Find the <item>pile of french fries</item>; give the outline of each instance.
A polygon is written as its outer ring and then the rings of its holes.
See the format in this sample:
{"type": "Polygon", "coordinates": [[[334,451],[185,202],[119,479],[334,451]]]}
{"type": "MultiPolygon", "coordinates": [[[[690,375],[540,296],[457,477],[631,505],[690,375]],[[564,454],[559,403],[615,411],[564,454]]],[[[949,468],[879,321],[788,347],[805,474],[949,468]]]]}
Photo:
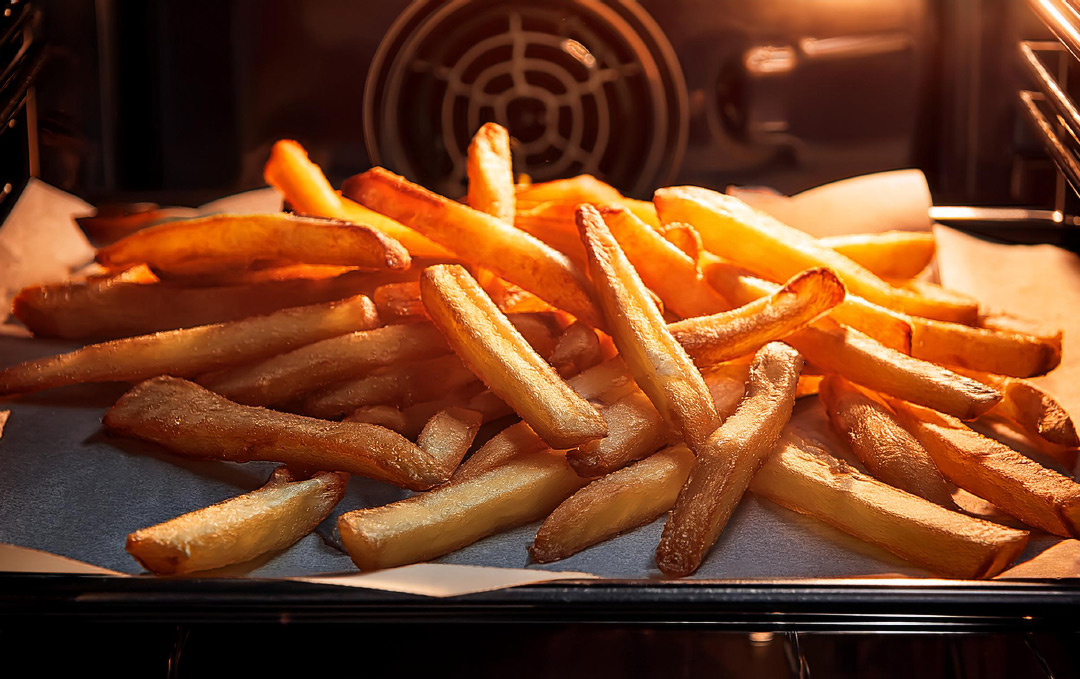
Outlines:
{"type": "Polygon", "coordinates": [[[260,460],[282,463],[263,488],[130,534],[126,549],[151,572],[179,573],[217,568],[285,548],[315,528],[342,499],[351,473],[416,491],[391,505],[348,510],[338,521],[342,543],[360,570],[379,569],[436,558],[501,531],[542,519],[529,552],[536,563],[559,560],[668,514],[655,557],[660,572],[677,578],[698,570],[747,491],[806,514],[936,573],[961,578],[992,577],[1018,559],[1030,532],[971,516],[956,502],[962,488],[1026,526],[1060,536],[1080,537],[1080,484],[969,427],[968,422],[996,420],[1068,469],[1080,443],[1068,413],[1026,378],[1046,373],[1061,362],[1061,333],[981,309],[976,301],[916,278],[935,255],[930,233],[889,233],[818,240],[722,193],[695,187],[661,188],[651,203],[633,200],[588,175],[539,184],[514,180],[507,130],[489,123],[478,131],[468,151],[468,195],[462,202],[443,197],[379,167],[350,178],[338,193],[295,141],[275,144],[264,174],[290,207],[282,214],[218,215],[149,226],[99,249],[97,275],[24,289],[12,311],[35,335],[100,343],[0,370],[0,396],[89,382],[124,381],[135,384],[103,417],[108,432],[153,442],[180,456],[236,462],[260,460]],[[836,433],[851,446],[849,459],[789,422],[799,397],[819,398],[836,433]],[[473,451],[481,425],[497,421],[506,425],[473,451]]]}

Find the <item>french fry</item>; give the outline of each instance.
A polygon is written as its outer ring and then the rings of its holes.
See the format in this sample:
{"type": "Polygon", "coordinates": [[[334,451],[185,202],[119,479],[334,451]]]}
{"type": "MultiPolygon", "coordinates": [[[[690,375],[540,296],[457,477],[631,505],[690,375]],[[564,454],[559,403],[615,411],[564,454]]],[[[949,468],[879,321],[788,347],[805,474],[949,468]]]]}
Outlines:
{"type": "Polygon", "coordinates": [[[515,227],[533,236],[566,256],[579,268],[584,268],[586,261],[585,252],[578,235],[574,219],[576,204],[559,202],[546,202],[527,209],[520,209],[516,212],[514,222],[515,227]]]}
{"type": "Polygon", "coordinates": [[[342,214],[340,218],[348,222],[371,227],[398,241],[415,257],[431,258],[443,261],[452,261],[456,259],[451,251],[403,224],[350,199],[342,196],[341,201],[342,214]]]}
{"type": "Polygon", "coordinates": [[[693,225],[701,235],[706,248],[718,255],[754,270],[773,280],[783,280],[805,269],[820,266],[832,269],[841,279],[850,292],[876,304],[909,314],[957,322],[973,322],[977,316],[979,308],[967,304],[959,305],[939,299],[933,299],[890,285],[847,257],[825,246],[808,234],[786,225],[730,196],[698,187],[671,187],[659,189],[653,197],[662,222],[685,222],[693,225]]]}
{"type": "Polygon", "coordinates": [[[960,487],[992,503],[1005,512],[1029,525],[1057,535],[1072,537],[1080,537],[1080,484],[1035,462],[1005,445],[971,430],[955,418],[896,399],[890,399],[889,403],[904,426],[922,443],[946,478],[960,487]]]}
{"type": "Polygon", "coordinates": [[[958,510],[952,498],[954,488],[944,478],[929,454],[916,438],[903,428],[890,408],[852,384],[836,376],[826,376],[821,384],[819,394],[833,427],[850,446],[871,475],[890,485],[928,500],[948,509],[958,510]]]}
{"type": "Polygon", "coordinates": [[[850,381],[872,390],[926,406],[965,420],[974,420],[1000,402],[1001,394],[987,386],[932,363],[911,357],[886,347],[857,331],[824,319],[789,336],[785,340],[798,349],[810,363],[824,372],[840,375],[850,381]]]}
{"type": "Polygon", "coordinates": [[[1049,327],[1039,322],[1008,313],[996,311],[983,311],[975,324],[976,327],[992,330],[996,330],[1034,336],[1041,339],[1050,340],[1060,344],[1062,337],[1062,329],[1049,327]]]}
{"type": "Polygon", "coordinates": [[[350,223],[281,214],[223,214],[163,224],[140,231],[97,251],[97,261],[108,268],[145,263],[156,273],[189,276],[231,270],[258,262],[319,264],[363,267],[382,270],[404,270],[410,267],[409,253],[400,243],[372,228],[350,223]]]}
{"type": "Polygon", "coordinates": [[[803,360],[797,351],[782,343],[773,342],[759,350],[752,361],[746,395],[733,414],[710,436],[680,493],[663,531],[656,553],[657,565],[665,575],[680,577],[694,573],[720,534],[758,469],[779,440],[781,431],[790,419],[803,360]]]}
{"type": "MultiPolygon", "coordinates": [[[[954,308],[971,308],[978,309],[979,305],[978,301],[972,297],[956,291],[950,290],[932,282],[919,279],[903,278],[905,279],[886,279],[887,283],[897,288],[909,291],[924,298],[935,302],[943,306],[950,306],[954,308]]],[[[973,317],[961,319],[965,323],[973,323],[977,321],[978,315],[977,312],[973,317]]]]}
{"type": "Polygon", "coordinates": [[[318,166],[310,160],[306,151],[299,143],[293,140],[279,140],[271,148],[270,156],[264,168],[264,179],[284,195],[289,204],[299,213],[312,216],[339,219],[344,218],[340,198],[318,166]]]}
{"type": "Polygon", "coordinates": [[[754,477],[750,489],[756,494],[791,510],[814,517],[864,541],[877,545],[900,557],[937,573],[960,578],[984,578],[996,575],[1018,558],[1027,543],[1028,533],[957,513],[871,478],[789,432],[754,477]]]}
{"type": "Polygon", "coordinates": [[[581,205],[577,213],[578,227],[588,255],[590,273],[596,288],[598,301],[617,347],[635,380],[668,423],[681,432],[691,449],[697,451],[720,421],[704,381],[688,355],[668,331],[661,315],[649,298],[644,285],[609,230],[600,214],[590,205],[581,205]]]}
{"type": "Polygon", "coordinates": [[[419,281],[414,282],[394,283],[381,286],[373,291],[372,297],[383,323],[411,323],[429,320],[420,298],[419,287],[419,281]]]}
{"type": "Polygon", "coordinates": [[[588,174],[581,174],[573,177],[532,184],[517,191],[516,199],[518,204],[530,206],[546,202],[557,201],[569,204],[591,203],[595,204],[616,203],[624,198],[618,190],[588,174]]]}
{"type": "Polygon", "coordinates": [[[1060,364],[1062,349],[1060,332],[1054,337],[1043,337],[1012,331],[981,328],[926,319],[912,318],[912,356],[933,362],[985,372],[1018,377],[1029,377],[1044,374],[1060,364]]]}
{"type": "Polygon", "coordinates": [[[819,394],[820,390],[820,386],[823,379],[823,375],[812,375],[804,373],[800,375],[798,386],[796,390],[796,398],[801,398],[805,396],[810,396],[819,394]]]}
{"type": "Polygon", "coordinates": [[[669,223],[661,226],[657,231],[663,235],[664,239],[673,244],[698,266],[704,247],[699,233],[691,225],[683,223],[669,223]]]}
{"type": "Polygon", "coordinates": [[[548,356],[548,362],[555,368],[559,375],[565,378],[582,372],[596,365],[602,360],[600,342],[599,338],[594,330],[580,321],[576,321],[565,329],[558,339],[555,346],[548,356]]]}
{"type": "Polygon", "coordinates": [[[375,210],[398,220],[457,253],[467,260],[485,267],[504,279],[515,284],[594,327],[599,323],[599,315],[593,304],[581,272],[563,255],[531,236],[491,216],[437,195],[381,168],[374,168],[345,182],[344,193],[375,210]]]}
{"type": "Polygon", "coordinates": [[[394,431],[408,438],[412,438],[408,429],[409,423],[404,413],[398,407],[382,404],[362,406],[341,421],[346,422],[357,422],[375,425],[394,431]]]}
{"type": "Polygon", "coordinates": [[[470,206],[510,224],[514,223],[516,199],[508,131],[497,123],[484,123],[475,134],[468,148],[466,169],[468,180],[468,202],[470,206]]]}
{"type": "Polygon", "coordinates": [[[214,569],[250,560],[260,555],[284,549],[312,531],[326,517],[344,496],[348,474],[321,471],[303,480],[284,468],[277,468],[264,487],[132,533],[127,538],[125,549],[141,564],[156,574],[169,575],[214,569]]]}
{"type": "Polygon", "coordinates": [[[237,320],[250,316],[267,314],[285,308],[330,302],[370,291],[369,274],[352,271],[343,275],[320,279],[303,278],[223,287],[189,288],[161,282],[137,283],[115,277],[82,282],[66,282],[26,287],[13,300],[12,314],[37,336],[79,340],[106,340],[237,320]]]}
{"type": "Polygon", "coordinates": [[[402,565],[432,559],[464,547],[492,534],[531,522],[544,516],[585,483],[566,463],[564,456],[554,451],[543,450],[520,456],[507,464],[464,482],[452,484],[381,507],[351,511],[341,516],[338,523],[342,542],[357,567],[365,571],[402,565]]]}
{"type": "Polygon", "coordinates": [[[653,521],[671,508],[694,463],[694,455],[683,445],[675,445],[655,453],[644,459],[590,483],[559,505],[541,525],[529,550],[534,560],[539,563],[547,563],[566,558],[586,548],[626,531],[653,521]]]}
{"type": "Polygon", "coordinates": [[[437,460],[446,460],[456,466],[461,461],[471,445],[481,425],[483,417],[481,413],[458,407],[449,407],[435,413],[420,432],[417,443],[420,448],[437,460]]]}
{"type": "Polygon", "coordinates": [[[384,481],[413,490],[424,490],[446,481],[461,461],[436,458],[395,432],[378,426],[357,422],[335,423],[233,403],[195,384],[178,378],[157,377],[138,384],[118,400],[105,414],[103,425],[112,433],[156,443],[176,454],[191,458],[244,462],[256,460],[274,461],[305,469],[346,472],[384,481]]]}
{"type": "Polygon", "coordinates": [[[25,393],[86,382],[137,381],[163,374],[186,377],[193,376],[247,362],[260,360],[281,352],[360,329],[373,328],[378,322],[374,306],[367,297],[358,296],[338,302],[286,309],[269,314],[231,322],[163,332],[86,346],[72,352],[22,363],[0,371],[0,395],[25,393]]]}
{"type": "Polygon", "coordinates": [[[562,450],[608,434],[602,417],[568,385],[562,380],[551,366],[539,356],[483,292],[475,281],[461,266],[441,265],[427,268],[421,279],[422,299],[435,325],[442,331],[448,342],[469,368],[495,393],[509,405],[552,447],[562,450]]]}
{"type": "Polygon", "coordinates": [[[818,268],[799,273],[776,292],[735,309],[707,316],[686,319],[669,325],[670,332],[699,366],[712,364],[734,359],[754,352],[771,341],[781,339],[810,323],[843,301],[845,293],[843,285],[830,270],[818,268]]]}
{"type": "Polygon", "coordinates": [[[906,279],[915,277],[928,266],[933,258],[936,248],[936,242],[932,233],[928,231],[886,231],[879,233],[856,234],[823,238],[819,239],[819,243],[840,253],[883,279],[906,279]]]}

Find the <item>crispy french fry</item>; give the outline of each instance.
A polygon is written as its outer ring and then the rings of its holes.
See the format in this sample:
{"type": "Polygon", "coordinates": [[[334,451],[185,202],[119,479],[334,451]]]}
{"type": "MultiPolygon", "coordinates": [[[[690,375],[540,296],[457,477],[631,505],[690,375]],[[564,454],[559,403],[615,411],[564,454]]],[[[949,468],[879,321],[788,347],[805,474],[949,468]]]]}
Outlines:
{"type": "Polygon", "coordinates": [[[466,546],[492,534],[530,522],[545,516],[561,502],[585,483],[566,463],[564,456],[554,451],[545,450],[522,455],[505,465],[465,482],[455,483],[381,507],[357,510],[342,515],[338,522],[343,544],[356,565],[363,571],[408,564],[435,558],[466,546]]]}
{"type": "Polygon", "coordinates": [[[420,432],[417,443],[420,448],[437,460],[445,460],[456,465],[461,461],[471,445],[482,423],[483,417],[481,413],[458,407],[449,407],[435,413],[420,432]]]}
{"type": "Polygon", "coordinates": [[[250,560],[262,554],[284,549],[312,531],[326,517],[344,496],[348,474],[333,472],[319,472],[305,480],[283,468],[278,468],[264,486],[256,490],[132,533],[127,538],[125,549],[142,565],[155,573],[168,575],[213,569],[250,560]]]}
{"type": "Polygon", "coordinates": [[[594,327],[599,323],[599,315],[592,302],[583,275],[566,257],[528,234],[491,216],[437,195],[381,168],[375,168],[347,180],[344,187],[345,194],[384,214],[399,220],[457,253],[467,260],[487,268],[502,278],[521,287],[594,327]]]}
{"type": "Polygon", "coordinates": [[[280,140],[272,146],[269,158],[264,168],[264,179],[282,193],[291,206],[299,213],[313,216],[340,219],[344,217],[340,198],[318,166],[310,160],[306,151],[299,143],[293,140],[280,140]]]}
{"type": "Polygon", "coordinates": [[[735,309],[707,316],[686,319],[669,325],[668,329],[698,365],[707,365],[734,359],[754,352],[771,341],[781,339],[810,323],[843,301],[845,293],[844,286],[830,270],[818,268],[799,273],[776,292],[735,309]]]}
{"type": "Polygon", "coordinates": [[[469,146],[467,156],[468,202],[471,207],[491,215],[505,222],[513,224],[515,215],[515,188],[512,170],[512,164],[508,131],[497,123],[485,123],[475,134],[469,146]]]}
{"type": "Polygon", "coordinates": [[[135,381],[158,375],[192,376],[247,362],[259,360],[307,344],[361,329],[374,327],[378,322],[374,306],[367,297],[357,296],[339,302],[286,309],[269,314],[231,322],[163,332],[91,345],[72,352],[19,364],[0,371],[0,394],[16,394],[86,382],[135,381]]]}
{"type": "Polygon", "coordinates": [[[926,268],[933,258],[937,245],[931,231],[887,231],[879,233],[855,234],[818,239],[819,243],[836,251],[854,261],[883,279],[902,279],[913,278],[926,268]]]}
{"type": "Polygon", "coordinates": [[[981,328],[1029,335],[1059,343],[1062,339],[1062,332],[1060,328],[1049,327],[1042,323],[1008,313],[996,311],[983,311],[974,326],[981,328]]]}
{"type": "Polygon", "coordinates": [[[24,288],[13,300],[12,314],[37,336],[82,340],[106,340],[237,320],[251,316],[267,314],[285,308],[330,302],[370,291],[369,274],[353,271],[339,276],[322,279],[294,279],[224,287],[188,288],[161,282],[138,283],[112,278],[81,282],[55,283],[24,288]]]}
{"type": "Polygon", "coordinates": [[[365,422],[378,425],[393,430],[411,440],[416,439],[428,423],[441,411],[454,409],[463,405],[465,410],[476,412],[480,416],[482,424],[513,413],[504,403],[485,390],[480,382],[476,382],[437,398],[412,404],[403,408],[383,404],[360,407],[342,421],[365,422]]]}
{"type": "Polygon", "coordinates": [[[372,297],[383,323],[411,323],[429,320],[420,298],[419,287],[419,281],[414,282],[394,283],[381,286],[374,290],[372,297]]]}
{"type": "Polygon", "coordinates": [[[214,459],[242,462],[257,460],[275,461],[300,468],[346,472],[384,481],[413,490],[424,490],[447,480],[460,461],[437,459],[397,433],[377,426],[358,422],[335,423],[233,403],[193,383],[170,377],[157,377],[141,383],[125,394],[106,413],[102,424],[110,432],[156,443],[179,455],[200,459],[214,459]]]}
{"type": "Polygon", "coordinates": [[[644,459],[592,482],[559,505],[539,528],[529,552],[537,563],[547,563],[566,558],[588,547],[611,538],[620,533],[653,521],[671,508],[694,463],[694,455],[683,445],[675,445],[655,453],[644,459]]]}
{"type": "MultiPolygon", "coordinates": [[[[239,268],[191,274],[180,274],[173,272],[161,272],[154,279],[179,287],[191,288],[236,286],[260,284],[276,281],[288,281],[300,279],[311,280],[323,280],[358,271],[355,267],[322,265],[296,264],[274,261],[274,262],[253,262],[249,268],[239,268]]],[[[411,275],[406,271],[363,272],[370,276],[392,276],[388,281],[398,282],[407,279],[411,275]]],[[[138,265],[145,268],[149,271],[148,265],[138,265]]]]}
{"type": "Polygon", "coordinates": [[[661,226],[658,230],[666,240],[673,244],[696,264],[697,266],[704,248],[700,235],[691,225],[683,223],[672,223],[661,226]]]}
{"type": "Polygon", "coordinates": [[[591,203],[598,204],[619,202],[623,197],[618,190],[588,174],[583,174],[568,178],[532,184],[518,189],[516,199],[520,205],[533,205],[546,202],[557,201],[569,204],[591,203]]]}
{"type": "Polygon", "coordinates": [[[937,363],[1004,375],[1027,377],[1044,374],[1056,367],[1061,362],[1062,345],[1060,333],[1053,337],[1043,337],[1012,331],[980,328],[926,319],[912,318],[912,356],[937,363]]]}
{"type": "Polygon", "coordinates": [[[577,213],[578,227],[588,255],[590,272],[597,292],[597,297],[613,338],[633,377],[667,422],[682,433],[691,450],[697,451],[720,422],[704,381],[688,355],[668,331],[661,315],[649,298],[644,285],[609,230],[600,214],[591,205],[581,205],[577,213]]]}
{"type": "Polygon", "coordinates": [[[823,375],[812,375],[804,373],[800,375],[799,382],[796,392],[796,397],[801,398],[805,396],[810,396],[819,394],[820,390],[820,386],[823,379],[823,375]]]}
{"type": "Polygon", "coordinates": [[[707,248],[714,253],[754,270],[773,280],[783,280],[805,269],[818,266],[828,267],[838,275],[850,292],[882,306],[914,315],[959,322],[972,322],[977,317],[978,307],[965,304],[959,305],[940,299],[933,299],[890,285],[847,257],[825,246],[808,234],[786,225],[730,196],[698,187],[671,187],[659,189],[653,198],[663,223],[684,222],[692,224],[700,233],[707,248]]]}
{"type": "Polygon", "coordinates": [[[577,321],[565,329],[558,339],[555,346],[548,356],[548,362],[555,368],[559,375],[565,378],[579,373],[598,364],[602,359],[599,338],[594,330],[580,321],[577,321]]]}
{"type": "Polygon", "coordinates": [[[409,423],[404,413],[398,407],[382,404],[362,406],[341,421],[346,422],[357,422],[375,425],[394,431],[408,438],[412,438],[408,431],[409,423]]]}
{"type": "Polygon", "coordinates": [[[826,373],[836,374],[871,390],[930,407],[966,420],[974,420],[1000,402],[1001,394],[987,386],[929,362],[913,358],[886,347],[857,331],[823,319],[789,336],[786,340],[800,351],[810,363],[826,373]]]}
{"type": "Polygon", "coordinates": [[[608,434],[603,419],[585,400],[578,396],[536,352],[483,292],[475,281],[461,266],[441,265],[427,268],[421,279],[422,299],[433,321],[459,356],[488,387],[516,411],[553,448],[568,448],[608,434]]]}
{"type": "MultiPolygon", "coordinates": [[[[924,298],[935,302],[943,306],[950,306],[954,308],[971,308],[978,309],[980,303],[975,298],[956,291],[950,290],[932,282],[919,279],[905,278],[901,279],[887,279],[886,282],[895,287],[909,291],[924,298]]],[[[973,323],[977,321],[978,315],[977,313],[971,317],[960,319],[964,323],[973,323]]]]}
{"type": "Polygon", "coordinates": [[[410,267],[409,253],[399,242],[372,228],[349,223],[284,214],[220,214],[201,218],[167,223],[140,231],[98,251],[96,260],[109,268],[146,262],[155,273],[182,275],[198,275],[247,266],[257,261],[354,266],[385,270],[404,270],[410,267]]]}
{"type": "Polygon", "coordinates": [[[956,418],[896,399],[890,399],[889,403],[902,423],[926,448],[945,477],[957,485],[992,503],[1005,512],[1029,525],[1057,535],[1080,537],[1080,484],[1035,462],[1005,445],[971,430],[956,418]]]}
{"type": "Polygon", "coordinates": [[[685,576],[695,571],[720,534],[758,469],[779,440],[781,431],[790,419],[803,360],[797,351],[782,343],[773,342],[759,350],[752,361],[746,396],[734,412],[710,437],[698,456],[698,461],[681,491],[665,526],[656,554],[657,566],[667,576],[685,576]]]}
{"type": "Polygon", "coordinates": [[[859,459],[873,476],[895,487],[926,499],[948,509],[958,510],[952,498],[954,488],[944,478],[929,454],[916,438],[903,428],[890,408],[854,385],[836,376],[826,376],[821,384],[819,393],[833,427],[851,447],[859,459]]]}
{"type": "Polygon", "coordinates": [[[548,202],[539,204],[527,209],[520,209],[516,212],[514,222],[515,227],[526,232],[567,256],[576,266],[584,268],[586,260],[584,249],[578,236],[574,218],[576,204],[559,202],[548,202]]]}
{"type": "Polygon", "coordinates": [[[755,476],[750,487],[754,493],[791,510],[812,516],[864,541],[877,545],[902,558],[934,572],[960,578],[985,578],[999,573],[1018,557],[1026,545],[1028,533],[956,513],[869,477],[798,437],[786,437],[755,476]]]}
{"type": "Polygon", "coordinates": [[[433,258],[444,261],[457,259],[451,251],[412,229],[395,220],[368,208],[346,197],[341,197],[342,214],[340,218],[351,223],[367,226],[376,229],[401,243],[413,257],[433,258]]]}

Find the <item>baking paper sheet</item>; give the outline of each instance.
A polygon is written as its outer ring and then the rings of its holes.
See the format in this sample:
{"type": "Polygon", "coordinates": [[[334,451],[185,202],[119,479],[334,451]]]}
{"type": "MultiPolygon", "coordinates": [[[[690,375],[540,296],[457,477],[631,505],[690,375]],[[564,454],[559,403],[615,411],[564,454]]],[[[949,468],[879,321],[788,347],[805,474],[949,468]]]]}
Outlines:
{"type": "MultiPolygon", "coordinates": [[[[0,541],[82,562],[70,572],[91,567],[134,576],[143,570],[122,548],[127,533],[261,486],[274,465],[266,463],[236,464],[182,459],[149,444],[107,436],[99,423],[104,410],[124,391],[123,385],[86,385],[44,392],[4,404],[12,411],[0,441],[0,541]]],[[[660,578],[653,561],[663,518],[555,564],[531,564],[526,551],[538,523],[494,536],[428,564],[359,576],[337,544],[334,528],[338,514],[355,508],[383,504],[405,496],[407,492],[378,482],[354,478],[341,505],[316,531],[287,550],[211,575],[306,579],[337,584],[446,596],[564,577],[660,578]]],[[[817,521],[748,495],[693,579],[931,577],[930,573],[817,521]]],[[[1074,255],[1048,247],[1001,246],[943,229],[939,234],[941,275],[947,285],[972,294],[988,305],[1059,324],[1067,330],[1064,365],[1044,380],[1046,387],[1074,412],[1080,412],[1080,352],[1074,351],[1080,332],[1068,309],[1080,308],[1080,263],[1074,255]]],[[[75,348],[72,343],[0,337],[0,366],[75,348]]],[[[830,433],[816,398],[797,403],[795,420],[802,428],[826,440],[840,457],[851,457],[830,433]]],[[[1039,577],[1079,576],[1076,558],[1042,558],[1038,563],[1039,577]]],[[[26,570],[26,551],[0,548],[0,570],[26,570]]],[[[1034,535],[1025,560],[1060,542],[1054,537],[1034,535]]],[[[238,210],[259,200],[266,210],[278,207],[264,190],[226,209],[238,210]]],[[[49,571],[63,570],[64,560],[49,561],[49,571]]]]}

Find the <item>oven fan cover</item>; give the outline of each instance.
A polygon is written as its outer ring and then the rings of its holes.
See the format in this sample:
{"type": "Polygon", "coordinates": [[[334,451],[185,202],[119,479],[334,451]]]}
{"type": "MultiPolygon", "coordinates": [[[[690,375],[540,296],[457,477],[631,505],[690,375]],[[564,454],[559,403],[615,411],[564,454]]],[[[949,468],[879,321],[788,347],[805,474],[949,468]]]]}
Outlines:
{"type": "Polygon", "coordinates": [[[538,182],[587,172],[606,180],[630,195],[648,196],[655,187],[670,182],[681,161],[687,138],[686,86],[673,49],[650,16],[631,0],[416,0],[402,13],[379,46],[365,85],[363,120],[365,142],[372,161],[450,196],[464,193],[467,147],[473,133],[485,122],[494,121],[506,127],[514,140],[514,169],[538,182]]]}

